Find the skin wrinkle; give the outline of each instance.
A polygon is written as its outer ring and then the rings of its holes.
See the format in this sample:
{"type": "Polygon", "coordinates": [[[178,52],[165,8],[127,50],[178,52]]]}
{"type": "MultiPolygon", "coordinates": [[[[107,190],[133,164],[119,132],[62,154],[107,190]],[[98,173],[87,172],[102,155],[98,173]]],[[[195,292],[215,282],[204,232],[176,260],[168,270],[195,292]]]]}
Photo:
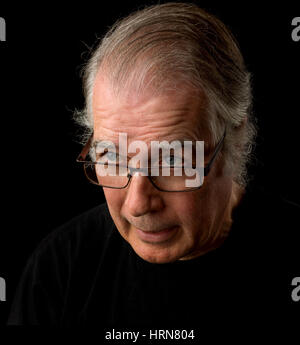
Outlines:
{"type": "MultiPolygon", "coordinates": [[[[134,116],[133,120],[127,119],[126,126],[122,126],[123,122],[119,120],[119,115],[117,115],[115,120],[111,121],[112,123],[113,131],[103,123],[110,117],[100,119],[102,120],[95,121],[95,128],[101,127],[101,134],[107,136],[107,139],[114,139],[118,138],[118,132],[128,133],[128,140],[135,136],[139,136],[139,139],[145,141],[146,143],[152,140],[157,140],[164,139],[168,136],[170,136],[169,128],[174,126],[175,130],[172,134],[173,137],[188,137],[192,138],[196,140],[200,137],[200,133],[195,133],[190,127],[190,123],[185,123],[183,119],[179,120],[179,115],[178,118],[175,114],[175,121],[171,119],[170,120],[166,120],[164,124],[162,124],[158,121],[153,121],[153,117],[160,118],[164,117],[164,112],[161,111],[146,117],[149,123],[147,124],[141,123],[139,126],[139,122],[142,122],[144,117],[137,114],[139,116],[134,116]],[[157,131],[159,131],[160,135],[156,135],[157,131]],[[176,131],[176,127],[181,128],[176,131]]],[[[169,112],[165,115],[171,114],[173,119],[173,112],[169,112]]],[[[95,131],[95,138],[97,138],[97,131],[95,131]]],[[[110,119],[116,115],[111,114],[110,119]]],[[[96,118],[101,118],[97,116],[96,114],[96,118]]],[[[181,113],[181,118],[183,117],[181,113]]]]}
{"type": "MultiPolygon", "coordinates": [[[[146,131],[146,135],[142,136],[139,140],[143,140],[147,145],[149,149],[151,145],[151,141],[161,141],[165,140],[171,142],[177,140],[184,142],[185,140],[192,141],[195,147],[195,141],[199,140],[204,142],[205,153],[206,153],[205,161],[208,161],[208,157],[213,149],[213,145],[209,145],[208,141],[204,139],[201,133],[196,134],[188,128],[183,127],[180,131],[175,131],[171,134],[169,134],[169,126],[165,126],[166,131],[159,135],[156,134],[157,130],[161,130],[165,127],[154,126],[152,122],[150,127],[144,126],[138,127],[141,131],[146,131]]],[[[95,128],[101,126],[101,138],[95,133],[94,143],[100,142],[102,140],[106,140],[110,141],[115,144],[116,148],[118,147],[119,139],[119,132],[128,134],[127,141],[128,139],[128,145],[132,142],[131,138],[135,136],[131,134],[139,132],[135,126],[129,127],[127,126],[125,132],[123,128],[114,126],[114,131],[102,125],[102,121],[95,120],[95,128]]],[[[96,114],[96,119],[100,117],[99,112],[97,117],[96,114]]],[[[175,124],[180,125],[179,121],[175,124]]]]}
{"type": "MultiPolygon", "coordinates": [[[[118,133],[123,131],[127,133],[128,137],[128,144],[133,136],[140,133],[145,134],[140,139],[149,144],[151,140],[165,140],[172,141],[181,138],[188,138],[188,140],[200,140],[205,142],[205,150],[208,154],[213,148],[210,144],[210,136],[203,137],[203,132],[206,128],[206,124],[199,125],[199,118],[190,119],[185,116],[193,111],[191,104],[180,105],[175,108],[172,103],[168,109],[163,110],[158,106],[155,105],[155,99],[150,98],[148,93],[139,98],[128,92],[126,97],[126,101],[122,102],[122,108],[117,108],[113,97],[111,102],[105,109],[99,102],[94,105],[94,128],[102,128],[101,136],[95,131],[94,139],[98,141],[100,137],[103,138],[105,133],[105,140],[109,140],[116,143],[118,142],[118,133]],[[104,122],[113,117],[113,124],[110,128],[106,128],[104,122]],[[126,115],[130,112],[131,107],[135,107],[135,115],[132,119],[126,115]],[[169,129],[171,125],[175,129],[170,136],[169,129]],[[146,109],[154,105],[153,110],[150,112],[146,109]],[[142,121],[146,117],[149,119],[148,124],[142,121]],[[158,129],[160,132],[165,129],[161,135],[157,135],[158,129]],[[162,117],[165,118],[164,124],[159,119],[162,117]],[[195,128],[199,128],[197,132],[191,129],[195,128]],[[168,119],[167,114],[172,114],[168,119]]],[[[205,99],[199,102],[199,91],[195,94],[194,90],[189,90],[189,98],[198,100],[199,114],[203,111],[206,101],[205,99]]],[[[108,79],[103,75],[104,71],[98,72],[98,78],[95,83],[95,89],[99,83],[109,84],[108,79]]],[[[174,92],[169,92],[166,96],[171,98],[174,97],[174,92]]],[[[103,91],[106,96],[108,88],[103,91]]],[[[204,93],[200,93],[203,98],[204,93]]]]}
{"type": "MultiPolygon", "coordinates": [[[[155,263],[162,263],[190,259],[204,254],[220,245],[224,239],[224,234],[229,230],[231,223],[231,213],[237,199],[235,195],[238,190],[230,175],[223,175],[223,159],[216,159],[213,167],[200,190],[184,193],[171,193],[161,192],[154,188],[146,176],[133,176],[129,185],[126,189],[118,190],[103,188],[110,213],[120,234],[132,247],[135,252],[144,260],[155,263]],[[170,240],[159,243],[151,243],[141,240],[137,234],[136,228],[153,231],[175,226],[179,229],[170,240]]],[[[138,99],[132,96],[128,98],[116,98],[110,90],[110,86],[102,77],[95,82],[93,101],[93,105],[95,109],[94,124],[95,139],[102,137],[106,140],[117,141],[119,132],[128,133],[128,145],[131,140],[142,140],[148,143],[152,140],[171,138],[175,139],[179,137],[186,136],[207,141],[210,137],[201,119],[206,115],[203,109],[204,100],[193,96],[191,90],[170,93],[160,96],[152,97],[148,94],[138,99]]]]}

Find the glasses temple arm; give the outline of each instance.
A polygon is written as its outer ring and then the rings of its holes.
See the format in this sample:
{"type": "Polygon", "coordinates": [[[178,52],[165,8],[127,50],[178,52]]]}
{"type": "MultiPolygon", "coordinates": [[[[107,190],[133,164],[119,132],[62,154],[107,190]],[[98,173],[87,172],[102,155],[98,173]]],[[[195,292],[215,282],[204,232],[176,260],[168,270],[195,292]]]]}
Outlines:
{"type": "Polygon", "coordinates": [[[83,148],[81,152],[77,158],[76,161],[79,162],[84,161],[86,157],[89,152],[93,138],[93,133],[92,133],[87,142],[83,148]]]}
{"type": "Polygon", "coordinates": [[[214,161],[221,147],[223,142],[226,135],[226,128],[224,132],[224,133],[216,148],[210,161],[207,165],[208,166],[204,167],[204,176],[206,176],[209,172],[214,161]]]}

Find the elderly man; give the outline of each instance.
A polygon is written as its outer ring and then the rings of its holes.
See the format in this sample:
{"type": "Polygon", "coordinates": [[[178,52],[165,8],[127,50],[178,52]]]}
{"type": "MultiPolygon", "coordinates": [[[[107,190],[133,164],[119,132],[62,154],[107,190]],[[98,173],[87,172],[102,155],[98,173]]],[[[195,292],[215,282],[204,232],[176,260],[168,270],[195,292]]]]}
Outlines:
{"type": "Polygon", "coordinates": [[[195,5],[180,3],[166,3],[145,8],[116,23],[101,41],[85,67],[84,78],[86,105],[83,111],[75,113],[76,119],[84,128],[84,147],[78,159],[90,181],[103,189],[107,202],[77,217],[50,234],[39,246],[28,262],[16,294],[8,324],[94,325],[115,327],[164,326],[171,328],[193,327],[203,329],[210,324],[222,324],[228,321],[228,311],[234,325],[252,322],[256,328],[265,327],[265,320],[274,316],[274,320],[281,320],[283,311],[285,318],[294,306],[290,297],[292,289],[291,281],[296,274],[296,228],[292,228],[300,207],[262,192],[250,185],[247,170],[256,133],[256,127],[252,117],[250,76],[236,42],[224,24],[195,5]],[[178,158],[171,149],[168,155],[159,154],[157,161],[153,160],[151,146],[154,141],[192,143],[192,155],[178,158]],[[138,144],[143,157],[136,166],[132,164],[133,151],[127,150],[132,143],[138,144]],[[203,164],[195,168],[197,142],[204,142],[203,164]],[[194,171],[196,183],[192,187],[185,183],[189,178],[188,171],[194,171]],[[163,174],[162,168],[169,165],[170,174],[163,174]],[[126,135],[126,142],[120,145],[120,135],[126,135]],[[151,168],[158,168],[156,174],[146,165],[149,160],[151,168]],[[176,166],[182,174],[177,176],[174,171],[176,166]]]}

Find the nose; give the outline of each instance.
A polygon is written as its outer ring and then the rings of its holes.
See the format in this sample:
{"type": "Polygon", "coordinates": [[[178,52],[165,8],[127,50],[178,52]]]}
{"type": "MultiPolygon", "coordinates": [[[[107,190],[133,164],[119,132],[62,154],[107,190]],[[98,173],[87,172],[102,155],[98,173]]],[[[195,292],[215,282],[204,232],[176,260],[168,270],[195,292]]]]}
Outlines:
{"type": "Polygon", "coordinates": [[[164,206],[164,204],[159,191],[153,186],[147,176],[140,176],[140,173],[132,176],[129,186],[127,187],[126,202],[125,204],[130,215],[137,217],[144,215],[148,213],[155,212],[162,210],[164,206]]]}

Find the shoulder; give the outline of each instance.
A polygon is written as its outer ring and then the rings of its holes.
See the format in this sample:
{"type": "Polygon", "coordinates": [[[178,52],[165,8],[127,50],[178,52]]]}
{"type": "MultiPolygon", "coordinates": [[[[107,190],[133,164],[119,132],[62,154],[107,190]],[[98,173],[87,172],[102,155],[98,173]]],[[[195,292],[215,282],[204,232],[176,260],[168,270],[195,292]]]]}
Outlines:
{"type": "Polygon", "coordinates": [[[253,198],[252,202],[256,203],[256,208],[260,214],[264,214],[268,219],[269,223],[274,223],[290,225],[295,225],[299,224],[300,205],[293,201],[287,199],[279,193],[275,193],[277,192],[261,186],[257,186],[252,192],[252,195],[249,196],[253,198]]]}
{"type": "Polygon", "coordinates": [[[299,252],[298,245],[300,241],[300,205],[292,201],[285,198],[277,192],[259,185],[257,186],[252,186],[246,190],[245,194],[237,211],[238,216],[243,224],[249,229],[249,237],[253,237],[258,241],[263,241],[268,247],[272,247],[278,253],[285,253],[286,256],[297,256],[299,252]]]}
{"type": "Polygon", "coordinates": [[[298,218],[300,210],[300,205],[292,201],[287,199],[280,194],[273,190],[268,189],[261,185],[255,185],[251,184],[253,185],[248,186],[241,201],[241,207],[237,207],[249,215],[253,212],[252,216],[259,215],[266,215],[261,218],[261,222],[267,217],[269,217],[268,220],[271,223],[276,220],[279,221],[285,221],[289,222],[292,220],[298,221],[298,218]]]}
{"type": "Polygon", "coordinates": [[[36,252],[40,251],[51,244],[55,243],[59,244],[65,244],[72,242],[81,241],[96,238],[102,238],[104,239],[110,236],[112,228],[114,224],[110,216],[107,205],[105,202],[76,216],[71,219],[65,223],[54,229],[43,239],[37,248],[36,252]]]}
{"type": "Polygon", "coordinates": [[[95,255],[96,256],[103,252],[112,238],[116,237],[116,232],[114,224],[108,210],[107,204],[103,203],[71,219],[65,223],[51,231],[39,244],[34,251],[27,262],[27,266],[39,268],[51,267],[57,271],[67,272],[71,273],[74,265],[82,260],[93,260],[95,255]],[[59,262],[59,266],[54,264],[59,262]]]}
{"type": "Polygon", "coordinates": [[[17,288],[8,323],[13,324],[57,324],[65,312],[66,301],[70,301],[73,306],[80,304],[87,292],[79,296],[72,297],[74,286],[83,289],[86,282],[91,282],[97,271],[97,266],[107,251],[112,239],[118,238],[106,204],[102,204],[75,217],[54,230],[42,240],[28,260],[17,288]]]}

